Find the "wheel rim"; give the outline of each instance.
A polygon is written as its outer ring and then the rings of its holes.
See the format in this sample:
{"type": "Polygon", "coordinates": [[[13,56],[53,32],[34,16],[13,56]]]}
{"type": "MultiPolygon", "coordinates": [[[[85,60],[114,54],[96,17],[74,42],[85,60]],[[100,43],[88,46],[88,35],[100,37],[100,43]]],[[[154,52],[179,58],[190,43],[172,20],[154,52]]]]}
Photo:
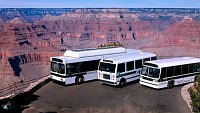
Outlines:
{"type": "Polygon", "coordinates": [[[121,84],[123,87],[125,83],[124,82],[123,80],[121,84]]]}
{"type": "Polygon", "coordinates": [[[173,85],[171,84],[173,83],[170,83],[170,87],[171,89],[173,85]]]}
{"type": "Polygon", "coordinates": [[[81,78],[78,78],[78,83],[81,83],[81,78]]]}
{"type": "Polygon", "coordinates": [[[125,84],[125,80],[121,80],[120,85],[122,88],[125,84]]]}
{"type": "Polygon", "coordinates": [[[83,79],[84,81],[83,77],[79,77],[78,80],[79,85],[80,84],[83,83],[83,79]]]}
{"type": "Polygon", "coordinates": [[[77,77],[76,80],[76,84],[80,84],[81,82],[81,77],[77,77]]]}
{"type": "Polygon", "coordinates": [[[173,86],[173,82],[169,82],[168,88],[172,88],[173,86]]]}

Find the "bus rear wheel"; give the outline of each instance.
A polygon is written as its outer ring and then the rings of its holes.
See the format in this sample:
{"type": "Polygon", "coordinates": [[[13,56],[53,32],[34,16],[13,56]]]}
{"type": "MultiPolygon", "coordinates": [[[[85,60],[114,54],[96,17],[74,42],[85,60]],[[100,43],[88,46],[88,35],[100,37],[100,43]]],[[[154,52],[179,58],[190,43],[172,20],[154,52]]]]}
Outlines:
{"type": "Polygon", "coordinates": [[[75,80],[75,82],[78,86],[78,84],[82,84],[84,80],[84,77],[82,76],[77,76],[75,80]]]}
{"type": "Polygon", "coordinates": [[[169,81],[168,84],[167,88],[168,86],[168,89],[170,89],[174,87],[174,81],[169,81]]]}

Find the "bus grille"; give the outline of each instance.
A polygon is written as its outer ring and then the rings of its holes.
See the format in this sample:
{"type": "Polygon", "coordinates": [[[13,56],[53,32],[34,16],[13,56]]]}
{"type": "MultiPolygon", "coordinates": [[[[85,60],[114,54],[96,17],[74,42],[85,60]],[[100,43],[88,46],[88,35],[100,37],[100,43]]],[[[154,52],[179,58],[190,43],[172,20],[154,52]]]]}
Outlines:
{"type": "Polygon", "coordinates": [[[104,74],[103,73],[103,78],[106,79],[110,79],[110,75],[104,74]]]}
{"type": "Polygon", "coordinates": [[[153,79],[145,77],[142,77],[144,80],[153,81],[153,79]]]}

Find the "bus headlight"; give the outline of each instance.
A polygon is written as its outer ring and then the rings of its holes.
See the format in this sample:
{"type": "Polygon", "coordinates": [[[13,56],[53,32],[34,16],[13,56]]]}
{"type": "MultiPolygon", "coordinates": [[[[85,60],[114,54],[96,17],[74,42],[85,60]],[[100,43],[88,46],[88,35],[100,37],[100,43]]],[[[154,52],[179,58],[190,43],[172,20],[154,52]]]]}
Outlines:
{"type": "Polygon", "coordinates": [[[115,78],[114,74],[113,76],[112,74],[112,80],[116,79],[115,78]]]}
{"type": "Polygon", "coordinates": [[[98,73],[99,78],[102,78],[103,73],[102,75],[102,73],[98,73]]]}

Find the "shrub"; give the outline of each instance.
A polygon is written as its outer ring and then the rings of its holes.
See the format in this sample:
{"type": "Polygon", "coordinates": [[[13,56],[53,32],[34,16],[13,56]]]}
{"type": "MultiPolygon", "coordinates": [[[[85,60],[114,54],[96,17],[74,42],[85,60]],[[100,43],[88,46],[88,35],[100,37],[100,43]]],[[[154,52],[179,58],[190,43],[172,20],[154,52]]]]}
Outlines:
{"type": "Polygon", "coordinates": [[[192,102],[192,106],[193,112],[198,113],[200,113],[200,77],[198,77],[194,84],[194,88],[190,88],[189,90],[192,102]]]}
{"type": "Polygon", "coordinates": [[[196,91],[200,92],[200,77],[197,77],[196,82],[195,80],[194,87],[198,90],[196,91]]]}

